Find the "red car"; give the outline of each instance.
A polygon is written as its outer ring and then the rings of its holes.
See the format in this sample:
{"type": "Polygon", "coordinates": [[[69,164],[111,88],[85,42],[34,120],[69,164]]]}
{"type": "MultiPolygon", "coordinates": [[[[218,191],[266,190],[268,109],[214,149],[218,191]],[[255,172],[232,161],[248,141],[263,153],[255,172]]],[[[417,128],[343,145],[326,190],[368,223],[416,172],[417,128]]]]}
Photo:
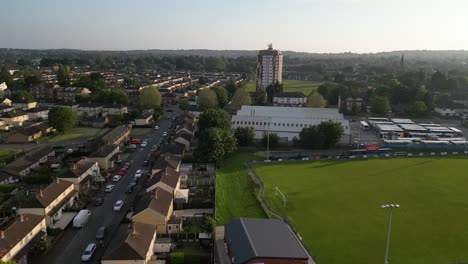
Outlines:
{"type": "Polygon", "coordinates": [[[127,169],[123,168],[121,168],[118,173],[118,175],[123,176],[127,173],[127,169]]]}

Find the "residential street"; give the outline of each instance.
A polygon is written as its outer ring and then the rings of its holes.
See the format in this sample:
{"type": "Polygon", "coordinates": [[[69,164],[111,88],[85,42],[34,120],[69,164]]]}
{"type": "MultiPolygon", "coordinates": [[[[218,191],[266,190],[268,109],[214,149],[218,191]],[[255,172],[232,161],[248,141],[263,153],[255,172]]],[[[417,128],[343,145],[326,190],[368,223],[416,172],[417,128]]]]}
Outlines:
{"type": "MultiPolygon", "coordinates": [[[[92,203],[89,208],[92,213],[90,220],[82,229],[74,229],[71,222],[64,234],[49,252],[44,256],[31,260],[32,263],[50,264],[51,263],[64,263],[68,264],[81,263],[81,256],[85,248],[89,243],[96,242],[95,238],[96,232],[100,226],[107,226],[107,233],[104,242],[104,248],[99,246],[92,259],[89,263],[98,263],[102,257],[107,246],[118,228],[126,213],[128,208],[132,206],[134,200],[137,193],[141,190],[148,167],[143,167],[143,162],[147,157],[152,146],[157,143],[162,136],[163,132],[168,131],[172,121],[162,117],[157,125],[161,128],[158,130],[153,130],[145,136],[140,139],[148,139],[148,146],[145,148],[137,148],[123,163],[129,161],[131,166],[128,172],[115,186],[114,190],[110,193],[104,193],[104,204],[97,207],[92,203]],[[125,192],[137,169],[143,169],[144,173],[143,179],[139,180],[137,185],[131,194],[126,194],[125,192]],[[124,200],[124,205],[120,212],[113,212],[114,203],[118,200],[124,200]]],[[[109,177],[113,177],[112,173],[109,177]]]]}

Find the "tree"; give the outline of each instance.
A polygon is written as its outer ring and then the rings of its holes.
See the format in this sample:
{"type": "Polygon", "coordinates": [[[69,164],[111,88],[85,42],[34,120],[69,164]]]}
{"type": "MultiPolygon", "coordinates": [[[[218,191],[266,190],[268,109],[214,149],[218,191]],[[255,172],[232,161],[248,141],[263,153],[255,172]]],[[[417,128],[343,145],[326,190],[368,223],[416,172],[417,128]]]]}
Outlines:
{"type": "Polygon", "coordinates": [[[33,95],[29,92],[25,90],[21,90],[17,92],[12,96],[12,98],[13,100],[18,101],[22,101],[33,102],[34,100],[34,99],[33,95]]]}
{"type": "Polygon", "coordinates": [[[219,127],[211,127],[199,132],[199,145],[195,151],[195,155],[199,162],[212,162],[216,163],[224,158],[228,154],[232,152],[236,149],[236,140],[232,134],[232,132],[230,129],[226,130],[219,127]]]}
{"type": "Polygon", "coordinates": [[[382,96],[372,96],[369,103],[371,110],[372,113],[378,115],[384,115],[391,111],[391,109],[388,97],[382,96]]]}
{"type": "Polygon", "coordinates": [[[324,135],[319,129],[317,125],[313,125],[315,126],[305,127],[303,128],[299,135],[299,142],[301,147],[303,147],[313,149],[321,149],[323,146],[324,139],[324,135]]]}
{"type": "Polygon", "coordinates": [[[198,82],[200,85],[204,85],[208,83],[209,81],[210,80],[206,77],[204,76],[200,76],[202,77],[199,77],[198,82]]]}
{"type": "Polygon", "coordinates": [[[139,95],[141,105],[148,108],[154,108],[158,106],[161,106],[162,102],[162,97],[158,90],[152,87],[146,87],[148,88],[143,88],[140,92],[140,97],[139,95]]]}
{"type": "Polygon", "coordinates": [[[252,104],[256,105],[263,106],[268,104],[267,97],[267,93],[264,91],[256,91],[253,93],[252,100],[252,104]]]}
{"type": "Polygon", "coordinates": [[[313,91],[315,92],[310,93],[310,94],[307,98],[307,102],[306,106],[309,107],[313,107],[322,108],[326,106],[326,101],[320,93],[313,91]]]}
{"type": "Polygon", "coordinates": [[[234,94],[238,89],[239,88],[235,81],[231,79],[228,79],[230,80],[226,83],[225,88],[228,91],[229,97],[232,97],[234,94]]]}
{"type": "Polygon", "coordinates": [[[28,72],[24,74],[24,81],[25,87],[29,87],[28,88],[32,86],[38,85],[42,83],[42,78],[39,74],[32,72],[28,72]]]}
{"type": "Polygon", "coordinates": [[[229,97],[228,92],[224,87],[214,87],[212,90],[215,92],[219,108],[225,108],[229,101],[229,97]]]}
{"type": "Polygon", "coordinates": [[[439,71],[437,71],[432,75],[431,80],[431,86],[433,90],[447,90],[447,79],[446,75],[439,71]]]}
{"type": "Polygon", "coordinates": [[[59,85],[63,87],[67,87],[70,85],[71,81],[70,72],[68,66],[64,66],[63,64],[60,64],[56,74],[57,76],[57,80],[59,85]]]}
{"type": "Polygon", "coordinates": [[[428,109],[424,101],[417,101],[414,103],[413,110],[415,115],[418,116],[423,116],[427,114],[428,110],[428,109]]]}
{"type": "Polygon", "coordinates": [[[212,128],[219,128],[225,130],[230,130],[231,128],[231,123],[229,114],[225,111],[221,109],[208,109],[201,114],[199,118],[199,131],[202,132],[207,129],[212,128]]]}
{"type": "Polygon", "coordinates": [[[266,132],[261,140],[261,145],[266,148],[269,146],[270,149],[273,149],[279,146],[279,138],[278,134],[274,133],[269,133],[269,139],[267,134],[266,132]]]}
{"type": "Polygon", "coordinates": [[[242,105],[251,105],[252,103],[252,99],[247,91],[243,88],[238,88],[240,89],[237,89],[232,98],[231,104],[231,108],[234,109],[240,109],[242,105]]]}
{"type": "Polygon", "coordinates": [[[169,256],[171,264],[181,264],[185,263],[185,257],[184,252],[171,252],[169,256]]]}
{"type": "Polygon", "coordinates": [[[197,103],[199,108],[203,111],[204,111],[211,108],[215,108],[218,104],[216,93],[213,90],[209,89],[204,89],[198,94],[197,99],[197,103]]]}
{"type": "Polygon", "coordinates": [[[323,135],[324,136],[323,147],[327,149],[335,146],[341,139],[344,133],[344,130],[341,124],[341,123],[333,121],[325,121],[327,122],[323,122],[318,125],[318,129],[323,135]]]}
{"type": "Polygon", "coordinates": [[[126,106],[130,103],[129,99],[127,95],[124,91],[120,90],[112,89],[102,89],[104,90],[99,90],[99,91],[95,99],[95,101],[102,103],[114,103],[121,104],[126,106]]]}
{"type": "Polygon", "coordinates": [[[4,261],[0,260],[0,264],[18,264],[16,262],[12,260],[6,261],[4,261]]]}
{"type": "Polygon", "coordinates": [[[53,127],[58,131],[62,133],[66,133],[70,131],[75,125],[77,120],[77,114],[74,112],[69,108],[61,106],[57,106],[52,109],[49,112],[48,116],[49,124],[53,127]]]}
{"type": "Polygon", "coordinates": [[[179,108],[184,111],[186,111],[190,108],[190,104],[188,100],[184,99],[183,99],[179,101],[179,108]]]}
{"type": "Polygon", "coordinates": [[[7,86],[11,86],[12,85],[14,81],[13,78],[8,70],[4,67],[2,67],[2,70],[0,72],[0,83],[6,82],[7,86]]]}
{"type": "Polygon", "coordinates": [[[272,104],[273,102],[273,98],[275,94],[283,92],[283,84],[278,83],[280,82],[275,82],[275,83],[268,86],[267,86],[265,90],[267,94],[267,101],[272,104]]]}
{"type": "Polygon", "coordinates": [[[253,127],[248,126],[246,127],[237,127],[234,132],[234,135],[236,139],[239,146],[248,146],[252,145],[254,141],[255,131],[253,127]]]}

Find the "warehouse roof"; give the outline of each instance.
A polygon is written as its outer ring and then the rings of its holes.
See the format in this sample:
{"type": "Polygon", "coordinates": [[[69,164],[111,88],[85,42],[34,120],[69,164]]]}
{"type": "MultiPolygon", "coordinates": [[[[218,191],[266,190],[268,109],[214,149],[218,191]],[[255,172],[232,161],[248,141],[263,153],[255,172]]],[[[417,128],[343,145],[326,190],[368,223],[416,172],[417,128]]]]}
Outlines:
{"type": "Polygon", "coordinates": [[[263,106],[249,106],[243,105],[240,110],[236,111],[238,116],[254,116],[277,117],[304,118],[308,118],[312,119],[325,116],[330,119],[334,119],[339,118],[344,119],[343,114],[339,113],[337,108],[321,108],[299,107],[285,107],[263,106]]]}

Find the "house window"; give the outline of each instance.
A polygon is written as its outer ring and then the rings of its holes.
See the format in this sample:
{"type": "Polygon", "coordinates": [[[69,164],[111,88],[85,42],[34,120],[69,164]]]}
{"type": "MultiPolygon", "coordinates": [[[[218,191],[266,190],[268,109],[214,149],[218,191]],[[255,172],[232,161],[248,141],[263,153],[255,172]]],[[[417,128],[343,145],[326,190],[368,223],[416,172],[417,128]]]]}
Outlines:
{"type": "Polygon", "coordinates": [[[170,226],[168,226],[168,230],[171,230],[173,228],[170,226]]]}

